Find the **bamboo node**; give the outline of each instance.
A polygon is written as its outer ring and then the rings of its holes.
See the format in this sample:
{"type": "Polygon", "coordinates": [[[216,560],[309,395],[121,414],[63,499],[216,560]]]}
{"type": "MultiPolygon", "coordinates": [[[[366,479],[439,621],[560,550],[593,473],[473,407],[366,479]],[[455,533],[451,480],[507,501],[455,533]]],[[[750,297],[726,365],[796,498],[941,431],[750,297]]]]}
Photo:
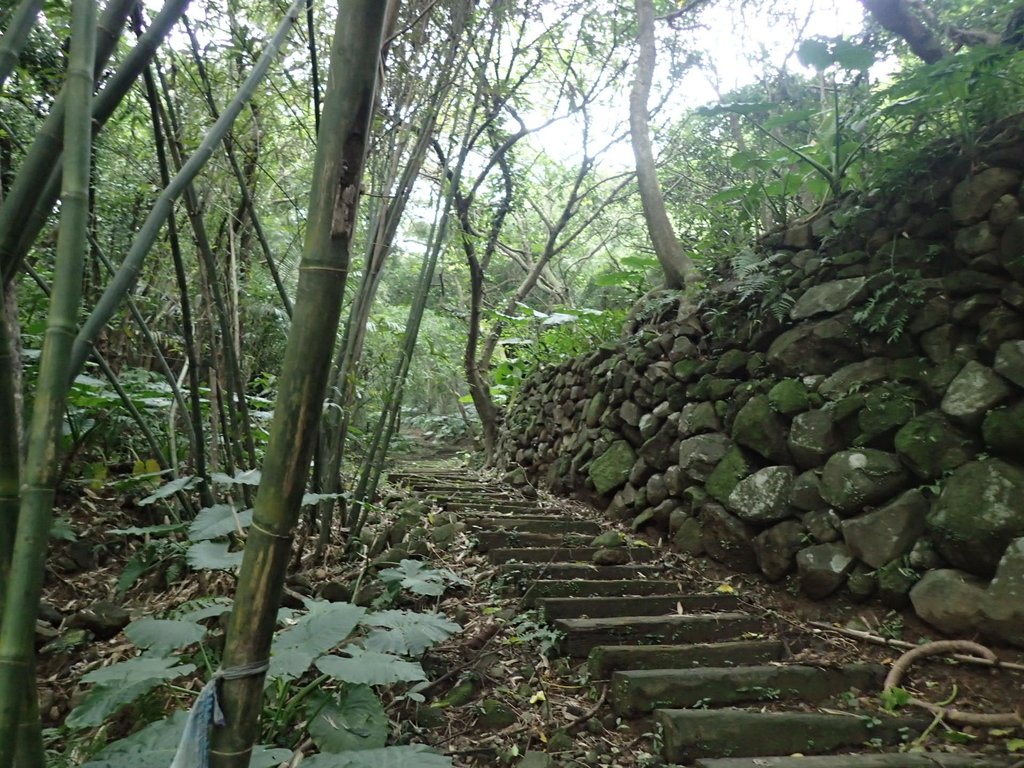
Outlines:
{"type": "Polygon", "coordinates": [[[292,535],[283,535],[275,533],[261,526],[253,520],[251,527],[264,534],[272,538],[284,541],[292,541],[292,535]]]}

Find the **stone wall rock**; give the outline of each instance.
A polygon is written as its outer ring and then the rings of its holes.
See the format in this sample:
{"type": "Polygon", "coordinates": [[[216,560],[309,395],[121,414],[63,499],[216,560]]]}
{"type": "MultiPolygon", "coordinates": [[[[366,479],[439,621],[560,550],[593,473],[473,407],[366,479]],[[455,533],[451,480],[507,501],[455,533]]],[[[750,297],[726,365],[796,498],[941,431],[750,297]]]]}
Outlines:
{"type": "MultiPolygon", "coordinates": [[[[945,633],[978,633],[1024,647],[1024,336],[1024,204],[1020,170],[1002,166],[1000,158],[1024,155],[1024,146],[1005,144],[975,159],[972,176],[954,178],[935,173],[903,188],[921,191],[910,201],[853,195],[808,223],[768,236],[759,245],[790,303],[768,312],[773,296],[742,294],[735,286],[741,277],[724,273],[697,308],[668,294],[636,309],[621,341],[544,369],[524,382],[505,418],[498,459],[538,483],[606,507],[609,515],[656,534],[689,556],[708,556],[739,572],[760,573],[772,581],[789,578],[812,598],[823,598],[844,588],[858,600],[874,599],[895,607],[911,604],[921,618],[945,633]]],[[[950,172],[963,172],[964,164],[949,163],[950,172]]]]}

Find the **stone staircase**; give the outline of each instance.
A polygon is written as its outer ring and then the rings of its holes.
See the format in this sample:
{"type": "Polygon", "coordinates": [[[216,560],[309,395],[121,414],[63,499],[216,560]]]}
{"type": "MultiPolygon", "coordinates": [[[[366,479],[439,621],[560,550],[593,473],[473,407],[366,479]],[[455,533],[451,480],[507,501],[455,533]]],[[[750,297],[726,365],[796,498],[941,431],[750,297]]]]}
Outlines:
{"type": "Polygon", "coordinates": [[[775,636],[764,618],[747,611],[735,594],[693,593],[656,561],[656,552],[648,547],[630,547],[609,525],[546,511],[511,487],[472,479],[463,471],[417,470],[390,477],[459,516],[478,545],[525,607],[538,608],[562,637],[560,653],[575,659],[586,659],[591,680],[608,681],[608,706],[623,719],[652,718],[662,737],[662,756],[667,763],[708,768],[1008,768],[1013,760],[974,754],[878,752],[914,740],[929,724],[930,718],[856,713],[828,703],[838,697],[880,692],[886,668],[866,663],[837,665],[815,659],[813,653],[775,636]]]}

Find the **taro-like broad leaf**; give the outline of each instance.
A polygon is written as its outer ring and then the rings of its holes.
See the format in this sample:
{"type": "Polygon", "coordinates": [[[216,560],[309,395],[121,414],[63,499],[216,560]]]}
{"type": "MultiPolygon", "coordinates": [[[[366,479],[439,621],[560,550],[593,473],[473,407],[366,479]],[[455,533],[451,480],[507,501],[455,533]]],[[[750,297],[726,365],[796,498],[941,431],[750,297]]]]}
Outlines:
{"type": "Polygon", "coordinates": [[[379,749],[369,749],[342,755],[325,754],[315,755],[303,760],[303,768],[452,768],[453,760],[424,745],[415,745],[392,746],[379,749]]]}
{"type": "Polygon", "coordinates": [[[365,613],[365,609],[348,603],[329,603],[311,600],[308,612],[302,616],[291,626],[279,632],[274,641],[268,677],[286,679],[300,676],[313,661],[341,643],[357,625],[365,613]]]}
{"type": "Polygon", "coordinates": [[[211,473],[211,478],[213,482],[221,485],[248,485],[257,486],[261,481],[261,472],[258,468],[237,472],[233,477],[219,472],[211,473]]]}
{"type": "Polygon", "coordinates": [[[307,707],[311,718],[307,726],[311,737],[321,751],[335,754],[355,750],[382,748],[386,742],[389,725],[387,716],[376,694],[367,686],[346,686],[344,694],[337,701],[329,700],[322,696],[313,697],[307,707]]]}
{"type": "Polygon", "coordinates": [[[188,535],[191,541],[202,541],[222,537],[235,532],[240,528],[247,528],[252,522],[253,510],[248,509],[236,514],[229,504],[219,504],[200,510],[190,525],[188,535]]]}
{"type": "Polygon", "coordinates": [[[333,655],[329,655],[316,660],[316,666],[320,671],[338,680],[349,683],[371,685],[381,685],[399,682],[412,682],[426,680],[426,675],[419,663],[406,661],[394,655],[369,651],[351,645],[342,650],[349,658],[333,655]]]}
{"type": "Polygon", "coordinates": [[[171,619],[156,619],[147,617],[130,623],[124,630],[128,638],[139,648],[151,650],[162,655],[174,650],[201,641],[206,631],[204,627],[192,621],[171,619]]]}
{"type": "Polygon", "coordinates": [[[189,664],[176,666],[178,659],[142,656],[95,670],[82,677],[82,682],[98,683],[69,715],[66,721],[67,726],[74,729],[98,726],[109,716],[124,706],[143,696],[166,680],[189,674],[195,670],[195,665],[189,664]]]}
{"type": "Polygon", "coordinates": [[[202,478],[191,476],[185,476],[174,479],[162,486],[153,493],[137,502],[140,505],[147,505],[168,497],[180,491],[191,489],[202,482],[202,478]]]}
{"type": "Polygon", "coordinates": [[[440,571],[432,568],[419,561],[403,559],[398,566],[381,571],[378,577],[386,584],[399,583],[401,587],[419,595],[430,596],[439,596],[443,594],[445,587],[444,574],[440,571]]]}
{"type": "Polygon", "coordinates": [[[197,570],[231,570],[241,567],[243,552],[228,552],[229,545],[227,542],[203,541],[193,545],[187,550],[186,557],[189,566],[197,570]]]}
{"type": "Polygon", "coordinates": [[[362,622],[374,628],[368,635],[364,644],[367,650],[403,655],[417,656],[434,644],[444,640],[461,630],[461,626],[436,613],[420,613],[402,610],[390,610],[370,614],[362,622]]]}

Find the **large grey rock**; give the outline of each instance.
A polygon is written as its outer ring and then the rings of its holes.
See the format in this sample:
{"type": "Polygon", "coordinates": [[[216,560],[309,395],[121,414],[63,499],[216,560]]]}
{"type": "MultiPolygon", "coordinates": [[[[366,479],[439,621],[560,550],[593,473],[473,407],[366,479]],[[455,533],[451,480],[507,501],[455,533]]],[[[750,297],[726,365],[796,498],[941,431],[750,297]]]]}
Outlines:
{"type": "Polygon", "coordinates": [[[807,596],[813,599],[821,599],[833,593],[843,585],[849,572],[853,567],[856,561],[846,546],[839,543],[829,543],[807,547],[796,554],[796,562],[801,588],[807,596]]]}
{"type": "Polygon", "coordinates": [[[1024,281],[1024,216],[1017,216],[1007,227],[1002,236],[999,253],[1000,261],[1004,269],[1018,281],[1024,281]]]}
{"type": "Polygon", "coordinates": [[[906,487],[908,477],[899,460],[894,454],[872,449],[842,451],[833,455],[826,464],[821,477],[822,497],[839,513],[849,515],[859,512],[867,506],[875,505],[892,497],[906,487]]]}
{"type": "Polygon", "coordinates": [[[598,392],[587,403],[584,413],[585,422],[588,428],[594,428],[598,426],[603,415],[608,405],[608,399],[604,392],[598,392]]]}
{"type": "Polygon", "coordinates": [[[919,580],[920,574],[915,570],[906,566],[903,558],[888,562],[876,571],[876,575],[878,598],[883,605],[896,609],[901,609],[910,604],[909,593],[919,580]]]}
{"type": "Polygon", "coordinates": [[[999,245],[999,238],[993,231],[988,221],[982,221],[977,224],[959,229],[954,237],[954,246],[956,251],[964,256],[971,257],[995,250],[999,245]]]}
{"type": "Polygon", "coordinates": [[[923,479],[938,478],[948,471],[957,468],[973,458],[977,450],[976,442],[973,437],[957,428],[945,415],[938,411],[929,411],[911,420],[896,433],[894,441],[896,451],[914,474],[923,479]]]}
{"type": "Polygon", "coordinates": [[[1006,380],[990,368],[972,359],[966,363],[951,383],[941,403],[941,410],[953,419],[965,424],[975,426],[980,424],[986,413],[1009,398],[1012,391],[1006,380]]]}
{"type": "Polygon", "coordinates": [[[995,358],[994,371],[1015,384],[1019,387],[1024,388],[1024,340],[1007,341],[1000,345],[995,358]]]}
{"type": "Polygon", "coordinates": [[[998,640],[1020,646],[1024,646],[1024,536],[1011,542],[1000,561],[994,578],[981,599],[982,627],[984,632],[998,640]]]}
{"type": "Polygon", "coordinates": [[[115,637],[130,621],[130,615],[122,606],[106,601],[98,601],[70,616],[68,620],[68,627],[85,629],[91,631],[98,640],[105,640],[115,637]]]}
{"type": "Polygon", "coordinates": [[[842,440],[831,409],[815,409],[795,416],[790,427],[787,444],[790,454],[801,469],[807,469],[822,465],[828,456],[842,448],[842,440]]]}
{"type": "Polygon", "coordinates": [[[796,554],[805,546],[806,533],[802,524],[795,520],[785,520],[758,534],[753,541],[753,546],[759,567],[767,580],[772,582],[780,580],[794,568],[796,554]]]}
{"type": "Polygon", "coordinates": [[[981,605],[985,592],[985,582],[974,576],[955,569],[940,569],[927,572],[910,591],[909,596],[916,615],[930,625],[947,634],[966,634],[975,632],[980,622],[982,613],[981,605]]]}
{"type": "Polygon", "coordinates": [[[678,464],[684,475],[695,481],[706,481],[732,445],[732,442],[727,435],[720,433],[708,433],[698,435],[682,441],[679,446],[678,464]]]}
{"type": "Polygon", "coordinates": [[[1021,179],[1020,173],[1012,169],[995,167],[986,169],[958,184],[953,191],[951,201],[951,212],[955,224],[970,224],[981,220],[987,215],[996,201],[1004,194],[1015,191],[1021,179]]]}
{"type": "Polygon", "coordinates": [[[588,476],[599,494],[605,494],[622,486],[628,479],[637,457],[632,447],[624,440],[617,440],[611,444],[605,452],[592,462],[588,470],[588,476]]]}
{"type": "Polygon", "coordinates": [[[707,401],[696,403],[689,403],[685,405],[680,413],[679,422],[679,433],[681,437],[688,437],[706,432],[716,432],[721,430],[721,421],[714,408],[714,403],[707,401]]]}
{"type": "Polygon", "coordinates": [[[654,436],[643,442],[638,451],[639,456],[645,460],[648,465],[662,471],[674,464],[677,456],[675,448],[678,438],[678,427],[673,421],[666,421],[654,436]]]}
{"type": "Polygon", "coordinates": [[[843,521],[842,526],[844,540],[853,554],[873,568],[879,568],[886,563],[910,551],[919,537],[925,530],[925,517],[928,510],[928,502],[918,490],[910,490],[880,509],[843,521]]]}
{"type": "Polygon", "coordinates": [[[864,298],[867,292],[866,285],[868,279],[862,276],[853,278],[833,281],[812,286],[802,294],[790,312],[791,319],[797,321],[809,318],[820,314],[840,312],[852,304],[864,298]]]}
{"type": "Polygon", "coordinates": [[[796,477],[791,493],[790,501],[791,505],[800,510],[809,511],[814,511],[827,509],[828,505],[821,496],[820,478],[814,470],[807,470],[796,477]]]}
{"type": "Polygon", "coordinates": [[[655,474],[646,482],[647,500],[649,505],[656,507],[669,497],[669,492],[665,478],[662,474],[655,474]]]}
{"type": "Polygon", "coordinates": [[[767,355],[768,362],[779,375],[789,377],[816,374],[830,374],[843,365],[857,359],[859,352],[857,336],[850,323],[850,318],[834,317],[820,321],[803,323],[777,336],[770,346],[767,355]]]}
{"type": "Polygon", "coordinates": [[[1011,406],[994,409],[987,414],[982,425],[982,432],[985,444],[992,452],[1012,459],[1024,456],[1024,399],[1011,406]]]}
{"type": "Polygon", "coordinates": [[[699,516],[702,532],[701,541],[708,555],[716,561],[736,571],[755,574],[759,569],[752,545],[752,541],[755,531],[740,520],[730,514],[721,506],[715,503],[707,503],[701,509],[699,516]]]}
{"type": "Polygon", "coordinates": [[[836,513],[829,509],[824,509],[806,512],[802,519],[804,526],[815,543],[830,543],[838,541],[842,538],[842,521],[836,513]]]}
{"type": "Polygon", "coordinates": [[[761,469],[740,481],[729,495],[727,508],[742,520],[751,524],[761,526],[784,519],[791,515],[789,500],[795,476],[793,468],[789,466],[774,466],[761,469]]]}
{"type": "Polygon", "coordinates": [[[733,440],[739,445],[749,448],[763,457],[777,464],[788,464],[790,459],[786,443],[786,424],[782,419],[771,407],[766,396],[756,396],[747,402],[736,415],[732,430],[733,440]]]}
{"type": "Polygon", "coordinates": [[[1006,548],[1014,539],[1024,535],[1024,469],[998,459],[971,462],[956,470],[946,482],[945,487],[926,518],[928,527],[938,550],[951,564],[965,571],[987,577],[993,574],[1006,548]]]}
{"type": "Polygon", "coordinates": [[[823,397],[832,400],[837,400],[845,396],[854,390],[860,390],[867,385],[889,380],[893,377],[894,362],[887,358],[876,357],[851,363],[840,368],[831,375],[819,386],[818,391],[823,397]]]}

